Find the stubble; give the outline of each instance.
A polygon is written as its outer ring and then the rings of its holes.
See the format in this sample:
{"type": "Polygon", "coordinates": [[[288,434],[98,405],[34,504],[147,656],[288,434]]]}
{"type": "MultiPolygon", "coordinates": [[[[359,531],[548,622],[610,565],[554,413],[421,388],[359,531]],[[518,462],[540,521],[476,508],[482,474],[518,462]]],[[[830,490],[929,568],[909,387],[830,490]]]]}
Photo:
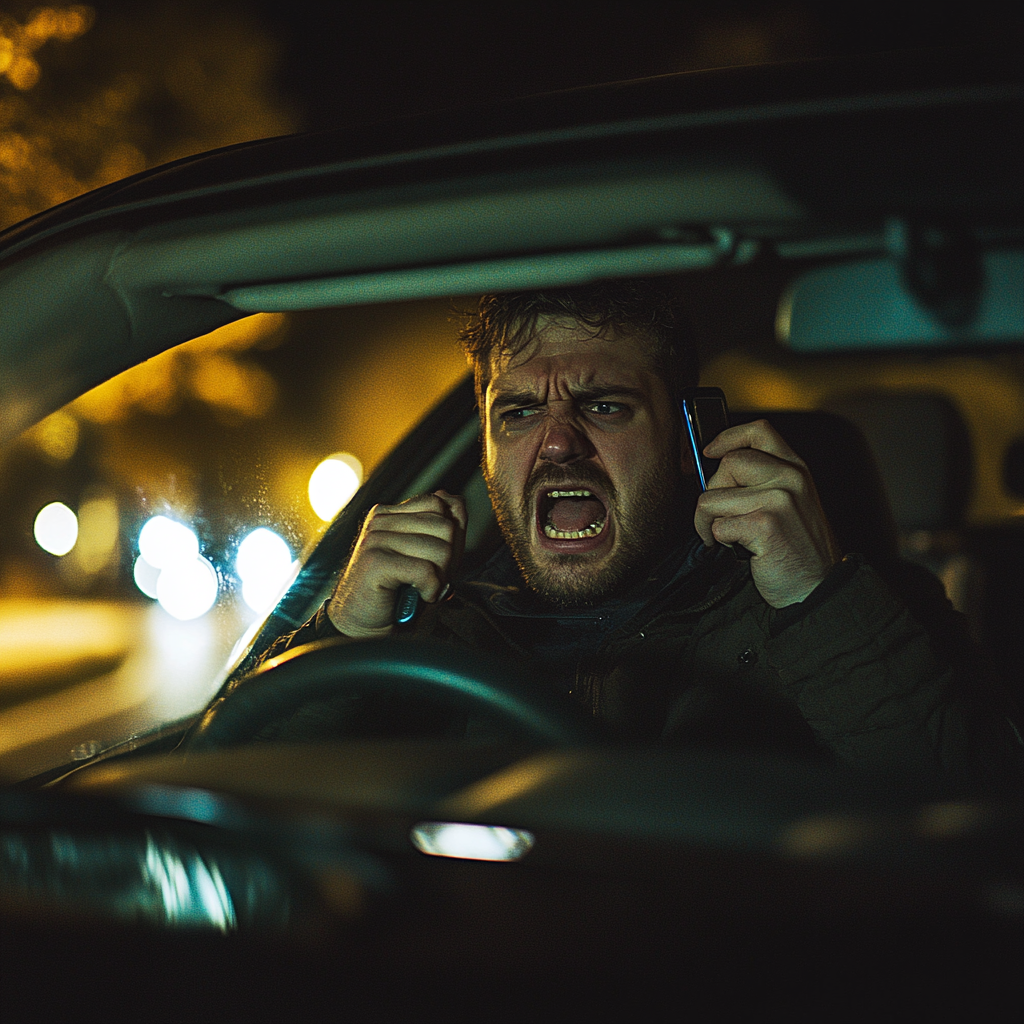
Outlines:
{"type": "Polygon", "coordinates": [[[588,607],[621,594],[664,558],[686,531],[686,481],[680,470],[649,471],[644,477],[631,481],[629,495],[622,494],[599,469],[583,462],[568,467],[541,465],[534,470],[523,493],[514,493],[484,467],[484,475],[498,524],[527,585],[543,600],[558,607],[588,607]],[[576,486],[592,484],[607,495],[617,532],[612,554],[536,552],[532,545],[536,525],[530,497],[540,486],[555,487],[571,483],[576,486]]]}

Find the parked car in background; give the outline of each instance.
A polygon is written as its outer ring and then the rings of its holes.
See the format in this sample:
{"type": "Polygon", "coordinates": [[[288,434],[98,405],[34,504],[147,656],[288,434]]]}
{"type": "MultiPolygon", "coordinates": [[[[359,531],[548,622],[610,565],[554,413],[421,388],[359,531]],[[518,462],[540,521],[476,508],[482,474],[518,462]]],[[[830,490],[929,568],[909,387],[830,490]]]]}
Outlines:
{"type": "Polygon", "coordinates": [[[1024,890],[1018,781],[985,793],[872,777],[761,750],[610,745],[504,663],[427,648],[320,644],[284,658],[237,691],[236,714],[203,752],[178,748],[211,700],[253,670],[274,639],[305,621],[329,594],[368,507],[441,487],[467,496],[469,567],[499,542],[479,468],[478,421],[448,312],[483,292],[652,275],[672,277],[693,312],[707,383],[724,387],[738,416],[766,413],[810,464],[840,540],[885,569],[911,557],[938,573],[1019,700],[1024,533],[1024,248],[1021,66],[1017,56],[988,51],[900,54],[664,76],[346,131],[270,139],[182,160],[84,195],[0,234],[0,405],[9,542],[0,565],[9,658],[0,672],[0,892],[4,997],[11,1019],[552,1019],[1016,1020],[1024,890]],[[495,725],[472,741],[388,735],[293,744],[243,742],[277,711],[331,693],[372,688],[475,708],[495,725]],[[170,410],[168,360],[177,360],[193,396],[222,396],[211,419],[183,400],[185,458],[146,431],[170,410]],[[270,445],[249,413],[277,386],[308,397],[270,445]],[[361,487],[307,508],[307,479],[323,459],[361,487]],[[149,408],[149,419],[117,420],[125,407],[149,408]]]}

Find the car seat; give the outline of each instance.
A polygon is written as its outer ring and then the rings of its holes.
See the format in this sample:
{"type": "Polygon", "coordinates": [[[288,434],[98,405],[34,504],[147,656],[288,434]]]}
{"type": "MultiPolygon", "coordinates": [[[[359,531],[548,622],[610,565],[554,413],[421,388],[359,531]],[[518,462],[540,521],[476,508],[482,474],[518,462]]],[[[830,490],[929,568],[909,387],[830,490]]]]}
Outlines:
{"type": "Polygon", "coordinates": [[[826,408],[855,424],[864,435],[877,462],[895,522],[901,556],[929,568],[942,581],[953,606],[968,616],[976,636],[981,636],[984,566],[969,553],[966,541],[966,514],[974,472],[971,442],[967,427],[953,403],[942,394],[927,392],[857,392],[835,396],[827,401],[826,408]]]}

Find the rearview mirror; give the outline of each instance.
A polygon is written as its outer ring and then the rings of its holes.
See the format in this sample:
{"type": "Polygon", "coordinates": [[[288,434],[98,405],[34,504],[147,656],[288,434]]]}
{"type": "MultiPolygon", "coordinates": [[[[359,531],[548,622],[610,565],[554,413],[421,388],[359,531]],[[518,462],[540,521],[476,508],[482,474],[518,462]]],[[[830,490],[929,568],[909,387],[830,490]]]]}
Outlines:
{"type": "Polygon", "coordinates": [[[949,347],[1001,344],[1024,339],[1024,250],[1008,249],[984,253],[980,258],[980,283],[970,318],[953,326],[918,299],[907,286],[898,261],[888,257],[854,261],[814,269],[797,277],[780,302],[776,322],[777,339],[795,351],[804,352],[890,348],[949,347]]]}

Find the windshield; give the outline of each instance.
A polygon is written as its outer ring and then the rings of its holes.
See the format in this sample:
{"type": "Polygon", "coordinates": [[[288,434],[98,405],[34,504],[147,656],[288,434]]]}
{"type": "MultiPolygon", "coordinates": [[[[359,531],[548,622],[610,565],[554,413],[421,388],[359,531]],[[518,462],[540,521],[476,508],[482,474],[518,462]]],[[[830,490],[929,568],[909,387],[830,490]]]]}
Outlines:
{"type": "MultiPolygon", "coordinates": [[[[0,755],[5,776],[21,778],[101,752],[193,716],[210,700],[331,520],[399,440],[467,373],[458,340],[459,314],[473,303],[469,298],[253,316],[168,352],[104,384],[30,429],[4,451],[0,474],[5,519],[0,554],[0,631],[6,654],[0,673],[0,755]]],[[[944,356],[889,353],[806,358],[779,348],[772,337],[771,320],[780,283],[737,274],[694,276],[686,281],[704,364],[702,383],[723,387],[734,410],[831,408],[854,418],[871,437],[896,510],[903,553],[933,569],[1012,679],[1014,588],[984,545],[1003,550],[1024,508],[1013,468],[1024,411],[1024,359],[1018,349],[944,356]],[[899,481],[901,448],[916,462],[960,458],[966,487],[945,522],[921,517],[899,481]],[[923,409],[905,403],[914,397],[948,403],[967,446],[944,454],[923,409]],[[881,395],[891,400],[889,434],[863,415],[881,395]],[[981,592],[972,568],[980,557],[990,576],[981,592]]],[[[426,465],[451,439],[438,433],[422,456],[426,465]]],[[[462,421],[448,431],[473,440],[475,427],[462,421]]],[[[315,595],[296,612],[300,622],[324,595],[315,595]]],[[[475,500],[486,515],[486,495],[477,479],[475,500]]]]}
{"type": "Polygon", "coordinates": [[[7,447],[0,464],[3,524],[0,552],[0,634],[6,655],[0,673],[0,756],[5,776],[24,777],[150,732],[198,711],[216,691],[233,651],[253,634],[295,575],[300,559],[386,453],[467,371],[450,322],[451,304],[434,302],[292,314],[260,314],[220,329],[128,371],[48,417],[7,447]]]}

